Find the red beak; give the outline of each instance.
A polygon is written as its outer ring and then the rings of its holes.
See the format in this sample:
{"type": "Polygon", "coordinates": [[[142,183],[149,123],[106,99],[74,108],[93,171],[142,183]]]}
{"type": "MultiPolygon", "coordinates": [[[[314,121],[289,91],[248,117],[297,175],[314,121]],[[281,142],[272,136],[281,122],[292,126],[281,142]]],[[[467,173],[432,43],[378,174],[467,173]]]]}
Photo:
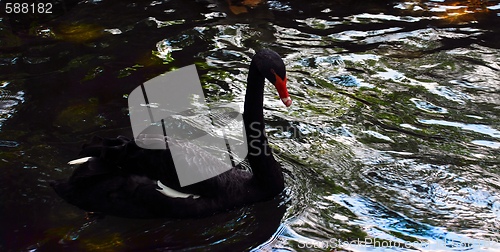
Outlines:
{"type": "Polygon", "coordinates": [[[285,105],[287,107],[291,106],[292,102],[292,101],[289,94],[288,93],[286,85],[287,79],[286,75],[284,80],[283,80],[273,71],[272,71],[274,74],[276,78],[276,82],[274,84],[282,101],[285,105]]]}

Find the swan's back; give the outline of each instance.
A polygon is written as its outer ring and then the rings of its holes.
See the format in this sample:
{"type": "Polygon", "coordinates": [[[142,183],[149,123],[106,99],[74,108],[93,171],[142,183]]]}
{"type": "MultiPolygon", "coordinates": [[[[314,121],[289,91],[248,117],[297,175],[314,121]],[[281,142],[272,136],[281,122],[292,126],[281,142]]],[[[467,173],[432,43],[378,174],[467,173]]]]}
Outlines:
{"type": "Polygon", "coordinates": [[[180,187],[169,150],[149,150],[140,148],[133,141],[121,136],[115,139],[109,139],[94,137],[89,143],[84,145],[80,156],[93,155],[87,162],[78,164],[70,178],[51,182],[57,194],[70,203],[87,211],[103,213],[126,217],[142,218],[163,217],[182,217],[205,216],[251,202],[262,200],[266,193],[260,190],[251,173],[237,168],[231,168],[226,172],[207,180],[185,187],[180,187]],[[193,196],[185,198],[166,196],[158,185],[159,183],[172,189],[193,196]]]}

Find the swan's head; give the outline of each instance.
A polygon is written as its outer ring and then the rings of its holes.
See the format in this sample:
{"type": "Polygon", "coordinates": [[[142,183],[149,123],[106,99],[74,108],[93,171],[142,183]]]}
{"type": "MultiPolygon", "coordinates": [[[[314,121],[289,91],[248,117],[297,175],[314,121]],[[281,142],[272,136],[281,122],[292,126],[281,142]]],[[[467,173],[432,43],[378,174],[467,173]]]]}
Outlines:
{"type": "Polygon", "coordinates": [[[277,90],[280,98],[287,107],[291,106],[292,101],[288,93],[286,85],[287,79],[285,65],[279,54],[271,50],[267,49],[262,49],[254,56],[254,60],[258,62],[257,63],[259,70],[264,76],[267,79],[272,83],[273,83],[277,90]]]}

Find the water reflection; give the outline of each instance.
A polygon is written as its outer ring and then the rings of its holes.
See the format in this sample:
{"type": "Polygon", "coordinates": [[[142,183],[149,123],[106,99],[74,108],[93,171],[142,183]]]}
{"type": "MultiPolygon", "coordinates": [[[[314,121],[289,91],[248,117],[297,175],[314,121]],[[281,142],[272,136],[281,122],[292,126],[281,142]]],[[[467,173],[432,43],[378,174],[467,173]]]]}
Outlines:
{"type": "MultiPolygon", "coordinates": [[[[0,62],[2,69],[0,76],[0,156],[1,204],[5,206],[0,248],[13,251],[74,250],[142,251],[155,250],[227,250],[325,251],[313,246],[340,241],[356,242],[372,239],[389,242],[428,244],[426,248],[413,244],[411,248],[392,247],[385,250],[434,250],[439,245],[446,251],[500,251],[499,245],[484,242],[498,238],[500,223],[499,177],[498,173],[500,54],[497,41],[500,4],[496,1],[280,1],[268,1],[255,6],[221,1],[151,1],[139,2],[103,0],[79,2],[67,1],[67,11],[38,23],[24,22],[30,17],[12,16],[0,19],[0,62]],[[141,83],[173,69],[196,63],[209,103],[226,102],[242,104],[250,59],[257,49],[269,47],[282,55],[287,66],[289,90],[295,105],[284,109],[270,84],[265,91],[266,130],[278,158],[285,168],[287,188],[283,198],[217,215],[203,220],[176,220],[144,221],[113,218],[83,220],[83,212],[64,203],[47,187],[46,180],[66,177],[73,171],[65,163],[74,158],[80,145],[96,133],[103,136],[131,135],[127,105],[127,94],[141,83]]],[[[377,245],[341,247],[336,242],[338,251],[384,251],[377,245]]]]}
{"type": "Polygon", "coordinates": [[[64,226],[49,229],[44,232],[44,243],[33,245],[28,248],[33,251],[48,249],[55,246],[74,251],[109,251],[138,250],[143,251],[172,250],[182,250],[186,249],[195,250],[221,250],[233,249],[239,251],[264,243],[278,229],[286,208],[281,196],[273,200],[236,210],[201,219],[167,220],[163,219],[151,220],[137,220],[112,217],[99,218],[90,216],[88,220],[77,221],[68,216],[60,216],[70,221],[76,227],[64,226]]]}

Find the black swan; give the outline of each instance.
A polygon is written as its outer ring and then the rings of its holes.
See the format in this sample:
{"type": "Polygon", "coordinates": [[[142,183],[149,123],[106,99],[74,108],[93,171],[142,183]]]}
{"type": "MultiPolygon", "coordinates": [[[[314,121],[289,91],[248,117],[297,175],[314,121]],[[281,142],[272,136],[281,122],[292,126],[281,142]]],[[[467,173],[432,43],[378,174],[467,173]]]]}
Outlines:
{"type": "Polygon", "coordinates": [[[263,113],[263,98],[265,78],[274,84],[283,103],[288,107],[292,103],[286,87],[286,72],[284,63],[277,53],[268,49],[262,49],[253,57],[248,75],[243,118],[247,138],[248,152],[247,159],[253,173],[234,167],[215,177],[181,188],[173,163],[171,152],[167,150],[151,150],[138,147],[134,141],[121,136],[114,139],[106,139],[95,136],[89,143],[83,145],[79,158],[69,163],[78,165],[71,177],[61,180],[51,181],[51,185],[59,196],[68,202],[86,211],[131,218],[190,217],[202,217],[243,205],[271,199],[284,190],[284,180],[280,164],[275,161],[265,133],[263,113]]]}

